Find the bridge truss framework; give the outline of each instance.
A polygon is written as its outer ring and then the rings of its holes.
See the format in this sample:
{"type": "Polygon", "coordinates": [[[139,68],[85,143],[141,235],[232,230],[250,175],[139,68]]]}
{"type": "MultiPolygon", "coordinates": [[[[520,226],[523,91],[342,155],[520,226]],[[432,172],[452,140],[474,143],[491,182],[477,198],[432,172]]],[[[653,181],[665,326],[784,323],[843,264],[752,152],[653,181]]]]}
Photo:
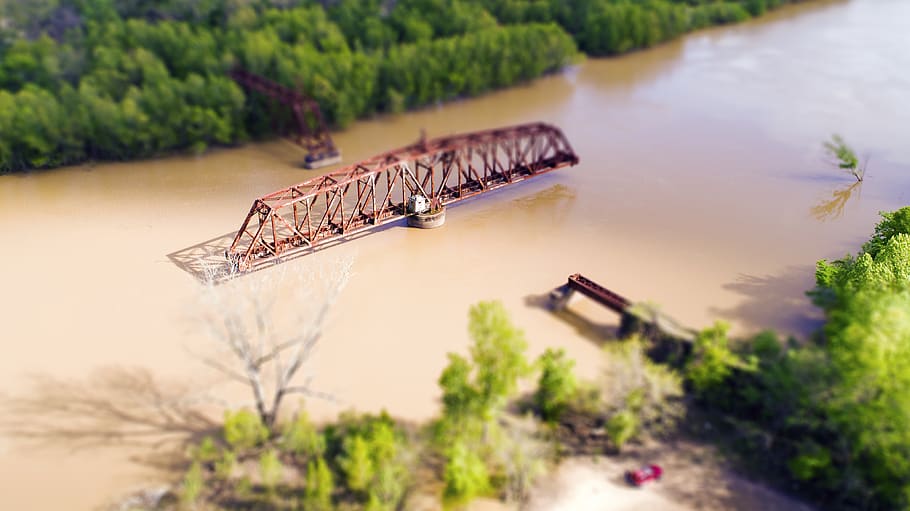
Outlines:
{"type": "Polygon", "coordinates": [[[522,125],[420,141],[415,144],[381,154],[331,173],[271,193],[255,200],[226,254],[230,262],[239,270],[246,271],[285,255],[314,248],[321,243],[350,235],[401,219],[408,215],[407,205],[411,195],[421,195],[428,199],[432,210],[567,166],[575,165],[580,161],[560,128],[543,123],[522,125]]]}

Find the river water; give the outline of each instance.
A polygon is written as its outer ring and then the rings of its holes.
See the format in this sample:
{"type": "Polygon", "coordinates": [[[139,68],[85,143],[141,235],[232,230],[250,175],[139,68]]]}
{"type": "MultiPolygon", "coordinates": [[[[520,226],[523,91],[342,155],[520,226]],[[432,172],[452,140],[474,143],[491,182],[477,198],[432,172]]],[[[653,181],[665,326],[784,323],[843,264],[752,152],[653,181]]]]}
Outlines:
{"type": "MultiPolygon", "coordinates": [[[[812,285],[814,261],[854,252],[870,233],[878,212],[910,204],[910,95],[910,3],[900,0],[823,1],[785,9],[754,22],[700,32],[658,48],[615,59],[587,61],[561,74],[480,98],[358,123],[335,137],[348,163],[414,141],[422,129],[434,136],[539,120],[562,126],[582,164],[449,208],[445,227],[428,232],[397,226],[289,263],[305,271],[339,258],[353,258],[354,276],[335,307],[315,357],[315,385],[334,394],[343,404],[310,401],[310,413],[325,420],[348,406],[365,411],[388,410],[407,419],[424,419],[437,410],[436,380],[449,352],[465,352],[467,307],[481,299],[501,299],[527,334],[532,356],[551,346],[567,348],[584,376],[596,374],[596,350],[617,318],[582,298],[557,317],[537,306],[538,298],[577,271],[634,300],[652,300],[685,324],[702,327],[723,318],[740,334],[771,328],[804,338],[819,322],[802,293],[812,285]],[[867,179],[857,187],[825,161],[820,142],[837,131],[869,158],[867,179]]],[[[13,510],[90,509],[112,496],[166,475],[170,451],[86,436],[85,428],[152,431],[181,428],[146,409],[131,415],[108,413],[119,404],[158,391],[164,396],[183,383],[211,382],[211,373],[186,350],[204,336],[197,322],[199,283],[174,261],[238,228],[254,197],[316,175],[295,165],[303,156],[294,145],[280,141],[190,157],[71,168],[0,178],[0,280],[3,284],[0,390],[19,405],[3,411],[2,423],[13,423],[0,438],[0,508],[13,510]],[[26,428],[40,438],[21,439],[26,428]]],[[[225,388],[225,395],[239,397],[241,390],[225,388]]]]}

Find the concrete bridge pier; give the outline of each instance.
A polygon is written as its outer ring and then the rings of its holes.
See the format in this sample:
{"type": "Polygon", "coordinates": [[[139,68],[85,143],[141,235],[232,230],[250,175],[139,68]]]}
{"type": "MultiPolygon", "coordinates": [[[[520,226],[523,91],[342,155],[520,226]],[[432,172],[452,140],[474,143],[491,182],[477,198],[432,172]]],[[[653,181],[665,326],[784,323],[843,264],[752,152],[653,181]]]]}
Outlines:
{"type": "Polygon", "coordinates": [[[408,216],[407,221],[408,226],[423,229],[430,229],[439,227],[443,225],[445,221],[445,206],[436,211],[429,211],[422,213],[415,213],[408,216]]]}

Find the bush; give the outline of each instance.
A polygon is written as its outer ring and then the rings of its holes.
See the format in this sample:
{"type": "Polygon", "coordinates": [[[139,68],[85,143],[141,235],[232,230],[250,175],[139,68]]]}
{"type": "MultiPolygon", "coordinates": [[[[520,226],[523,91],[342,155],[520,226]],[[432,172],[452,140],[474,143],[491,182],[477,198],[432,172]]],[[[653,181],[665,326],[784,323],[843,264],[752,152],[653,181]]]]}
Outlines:
{"type": "Polygon", "coordinates": [[[215,463],[220,457],[220,452],[212,437],[206,436],[200,443],[199,445],[192,449],[192,458],[197,461],[203,464],[215,463]]]}
{"type": "Polygon", "coordinates": [[[348,488],[354,491],[365,491],[374,478],[375,471],[368,441],[360,435],[356,435],[345,439],[344,455],[339,460],[339,465],[346,475],[346,483],[348,488]]]}
{"type": "Polygon", "coordinates": [[[710,392],[719,392],[728,377],[738,363],[738,359],[729,348],[729,341],[727,335],[730,325],[718,321],[714,326],[701,331],[696,338],[692,353],[685,367],[685,373],[688,380],[699,395],[704,395],[710,392]]]}
{"type": "Polygon", "coordinates": [[[301,412],[290,423],[286,424],[280,441],[282,449],[293,454],[309,458],[314,458],[322,456],[325,452],[326,448],[325,436],[321,434],[312,423],[305,412],[301,412]]]}
{"type": "Polygon", "coordinates": [[[401,502],[410,484],[411,477],[409,451],[409,446],[405,436],[385,414],[380,416],[345,417],[337,427],[330,430],[331,438],[329,444],[341,444],[341,452],[338,460],[338,464],[345,476],[345,485],[356,494],[357,499],[369,508],[378,510],[395,509],[401,502]]]}
{"type": "Polygon", "coordinates": [[[330,511],[332,508],[332,495],[334,491],[334,480],[331,472],[324,458],[320,456],[314,461],[310,461],[307,466],[306,481],[306,485],[304,491],[303,508],[309,511],[330,511]]]}
{"type": "Polygon", "coordinates": [[[260,456],[259,463],[260,475],[263,486],[270,492],[274,490],[283,477],[284,468],[275,450],[269,449],[260,456]]]}
{"type": "Polygon", "coordinates": [[[215,476],[219,479],[225,481],[230,479],[234,471],[236,464],[236,454],[229,450],[224,450],[219,460],[215,461],[214,470],[215,468],[215,476]]]}
{"type": "Polygon", "coordinates": [[[229,412],[225,412],[225,418],[223,430],[225,441],[231,446],[236,449],[243,450],[248,450],[261,445],[269,438],[269,430],[262,422],[258,414],[245,409],[241,409],[233,413],[229,412]]]}
{"type": "Polygon", "coordinates": [[[566,409],[570,400],[574,397],[578,387],[577,382],[573,373],[574,361],[566,359],[564,349],[557,350],[547,349],[538,360],[541,372],[534,398],[537,409],[543,419],[555,423],[566,409]]]}
{"type": "Polygon", "coordinates": [[[608,436],[618,451],[625,445],[627,441],[635,437],[639,432],[640,422],[635,411],[629,409],[625,409],[616,413],[607,421],[606,428],[608,436]]]}
{"type": "Polygon", "coordinates": [[[482,494],[490,489],[490,480],[486,465],[481,458],[461,441],[456,441],[446,452],[447,461],[444,470],[445,496],[455,500],[466,500],[482,494]]]}
{"type": "Polygon", "coordinates": [[[180,501],[182,506],[187,509],[195,508],[196,503],[200,496],[204,487],[204,482],[201,464],[195,460],[191,465],[184,477],[180,495],[180,501]]]}

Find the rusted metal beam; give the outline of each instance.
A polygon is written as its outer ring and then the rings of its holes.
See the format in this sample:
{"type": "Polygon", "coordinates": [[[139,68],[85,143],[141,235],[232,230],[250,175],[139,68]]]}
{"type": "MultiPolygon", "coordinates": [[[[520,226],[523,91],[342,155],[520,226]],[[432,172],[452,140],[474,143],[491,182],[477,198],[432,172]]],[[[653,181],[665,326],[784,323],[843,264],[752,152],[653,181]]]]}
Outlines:
{"type": "Polygon", "coordinates": [[[308,162],[331,157],[338,158],[338,152],[333,142],[317,102],[300,92],[240,68],[234,68],[228,73],[231,78],[244,88],[264,95],[288,108],[293,114],[295,125],[295,131],[292,140],[306,149],[309,153],[308,162]]]}
{"type": "Polygon", "coordinates": [[[568,276],[568,281],[566,285],[568,289],[577,291],[587,296],[597,302],[620,314],[624,313],[631,304],[629,300],[585,277],[578,273],[568,276]]]}
{"type": "Polygon", "coordinates": [[[407,203],[412,195],[421,195],[428,199],[432,208],[438,208],[563,167],[577,164],[579,159],[560,129],[542,122],[419,141],[406,147],[384,153],[334,172],[269,194],[255,200],[226,255],[237,268],[244,271],[284,254],[311,249],[319,244],[395,221],[407,216],[407,203]]]}

